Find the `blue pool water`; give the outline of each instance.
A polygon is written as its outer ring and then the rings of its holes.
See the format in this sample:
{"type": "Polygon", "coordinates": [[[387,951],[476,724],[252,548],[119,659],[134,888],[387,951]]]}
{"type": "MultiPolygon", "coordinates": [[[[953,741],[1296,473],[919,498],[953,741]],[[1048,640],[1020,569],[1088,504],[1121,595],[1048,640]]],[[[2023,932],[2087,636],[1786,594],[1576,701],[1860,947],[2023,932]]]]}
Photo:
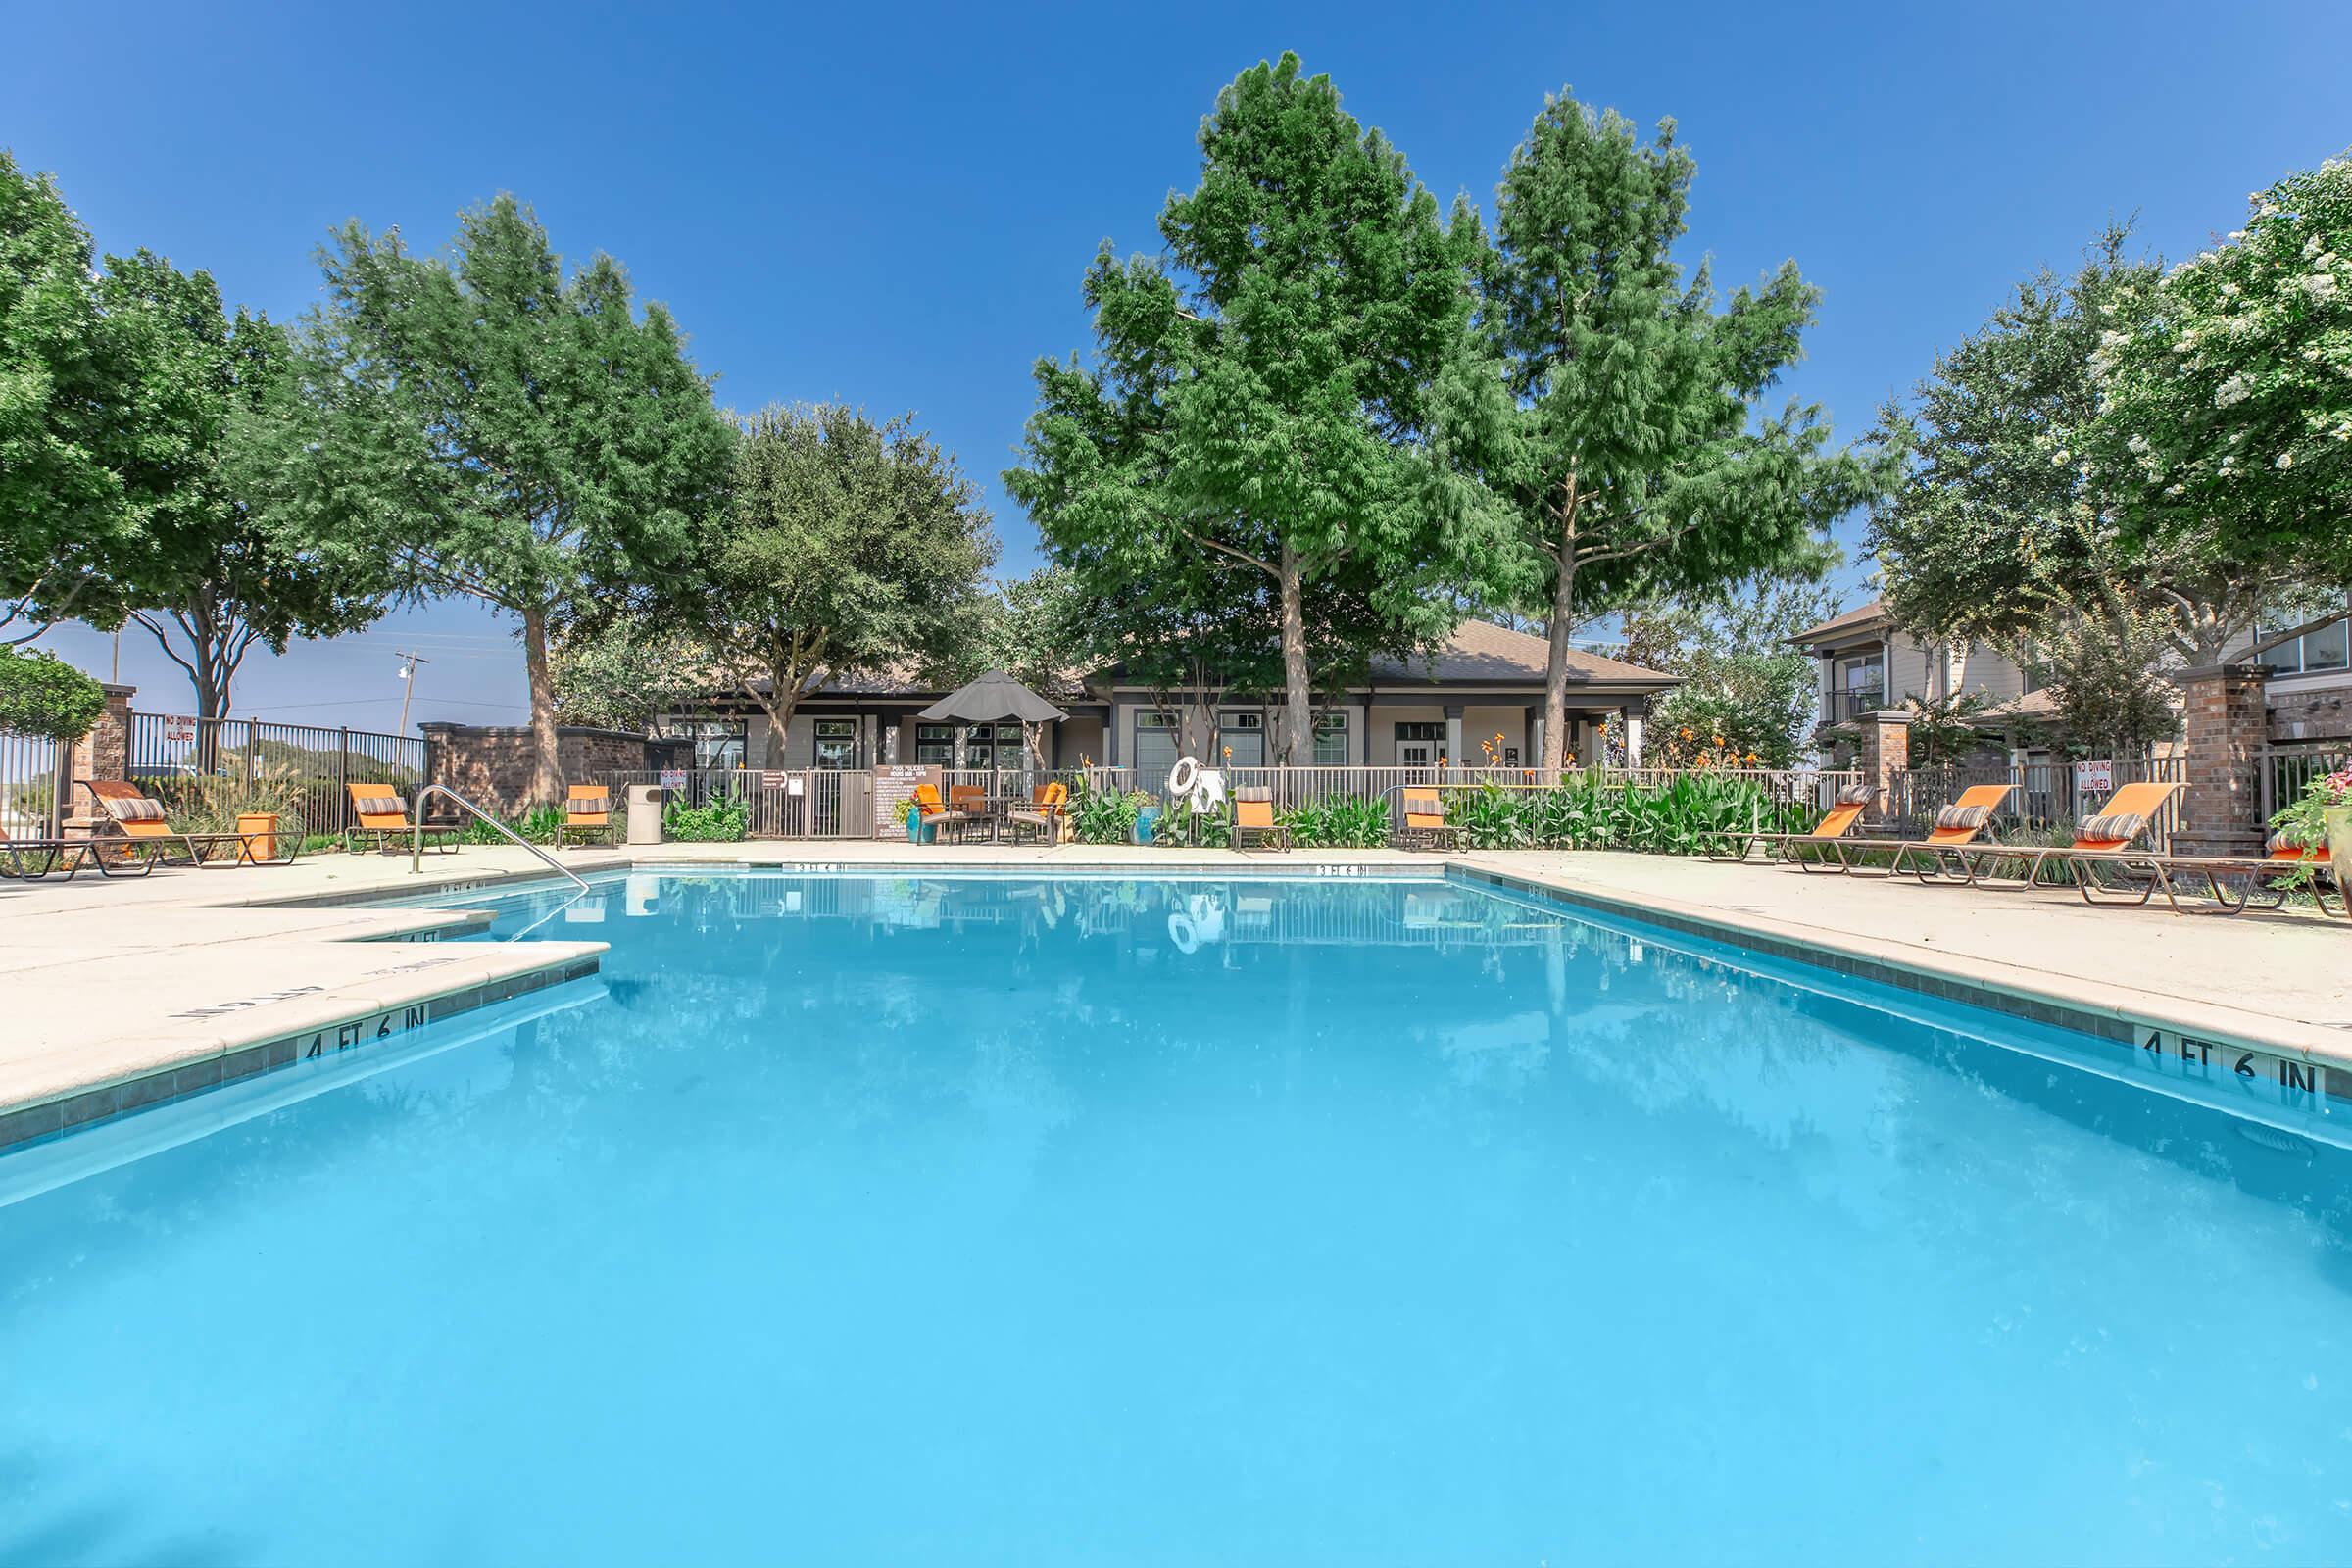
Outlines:
{"type": "Polygon", "coordinates": [[[496,932],[610,940],[603,976],[0,1158],[0,1561],[20,1563],[851,1563],[2304,1562],[2352,1558],[2352,1209],[2331,1117],[2255,1123],[2114,1078],[2130,1052],[1455,884],[643,876],[503,902],[496,932]]]}

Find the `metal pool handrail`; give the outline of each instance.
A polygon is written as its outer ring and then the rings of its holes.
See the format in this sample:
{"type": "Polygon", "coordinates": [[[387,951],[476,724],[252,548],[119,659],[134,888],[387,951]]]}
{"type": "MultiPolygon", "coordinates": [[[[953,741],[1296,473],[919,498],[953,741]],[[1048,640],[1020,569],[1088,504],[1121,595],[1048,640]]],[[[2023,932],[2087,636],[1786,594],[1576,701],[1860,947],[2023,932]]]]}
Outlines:
{"type": "Polygon", "coordinates": [[[541,848],[525,840],[466,798],[447,786],[432,783],[419,791],[414,808],[412,874],[420,873],[424,807],[430,796],[439,795],[451,801],[512,842],[527,851],[585,893],[589,885],[574,872],[564,866],[541,848]]]}

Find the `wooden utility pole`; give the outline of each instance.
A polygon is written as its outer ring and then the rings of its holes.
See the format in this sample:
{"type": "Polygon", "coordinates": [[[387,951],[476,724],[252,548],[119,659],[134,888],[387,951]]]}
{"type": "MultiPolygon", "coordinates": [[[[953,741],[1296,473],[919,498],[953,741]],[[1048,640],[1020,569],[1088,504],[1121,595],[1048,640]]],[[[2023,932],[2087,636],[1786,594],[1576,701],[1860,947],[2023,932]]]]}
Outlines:
{"type": "Polygon", "coordinates": [[[414,692],[416,666],[430,662],[414,651],[405,651],[399,656],[407,662],[400,673],[404,684],[401,716],[396,733],[405,737],[408,731],[410,707],[414,692]]]}

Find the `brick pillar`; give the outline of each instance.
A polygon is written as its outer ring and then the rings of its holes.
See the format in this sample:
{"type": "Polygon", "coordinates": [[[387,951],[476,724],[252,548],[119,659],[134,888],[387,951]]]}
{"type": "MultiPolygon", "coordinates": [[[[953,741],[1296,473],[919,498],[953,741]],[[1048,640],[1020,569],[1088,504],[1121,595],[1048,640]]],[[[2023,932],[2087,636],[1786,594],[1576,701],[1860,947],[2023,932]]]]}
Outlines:
{"type": "Polygon", "coordinates": [[[1901,791],[1898,776],[1908,772],[1908,733],[1911,715],[1907,710],[1893,709],[1862,713],[1856,721],[1859,731],[1856,764],[1864,782],[1874,788],[1874,798],[1869,815],[1883,819],[1889,815],[1901,791]]]}
{"type": "Polygon", "coordinates": [[[103,684],[107,704],[90,732],[73,747],[74,777],[77,779],[118,780],[127,778],[129,767],[130,704],[137,689],[131,685],[103,684]]]}
{"type": "Polygon", "coordinates": [[[102,683],[107,703],[89,732],[71,746],[59,748],[55,777],[55,824],[62,832],[67,822],[79,817],[83,824],[72,836],[80,836],[88,831],[90,803],[81,798],[75,780],[120,780],[128,777],[129,756],[130,705],[137,689],[132,686],[102,683]]]}
{"type": "Polygon", "coordinates": [[[2267,739],[2267,718],[2264,682],[2259,670],[2247,665],[2224,665],[2185,671],[2180,679],[2183,697],[2187,787],[2182,797],[2181,819],[2170,842],[2173,853],[2190,855],[2260,855],[2265,841],[2256,755],[2267,739]]]}

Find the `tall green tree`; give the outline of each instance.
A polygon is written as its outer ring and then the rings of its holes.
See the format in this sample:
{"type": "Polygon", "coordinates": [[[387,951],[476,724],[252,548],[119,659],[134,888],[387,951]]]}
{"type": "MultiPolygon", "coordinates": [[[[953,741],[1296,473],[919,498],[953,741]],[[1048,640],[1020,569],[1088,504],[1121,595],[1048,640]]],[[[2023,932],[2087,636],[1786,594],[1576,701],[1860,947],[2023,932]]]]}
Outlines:
{"type": "Polygon", "coordinates": [[[1484,271],[1482,324],[1504,375],[1481,421],[1468,420],[1488,485],[1507,502],[1514,524],[1507,592],[1545,622],[1550,641],[1542,765],[1562,765],[1568,655],[1577,627],[1639,597],[1670,596],[1797,567],[1820,557],[1823,529],[1865,497],[1875,477],[1869,463],[1826,448],[1830,436],[1817,406],[1790,404],[1776,416],[1761,412],[1762,397],[1798,354],[1819,296],[1790,262],[1755,289],[1738,289],[1720,309],[1705,265],[1687,284],[1672,251],[1686,230],[1694,163],[1666,121],[1647,146],[1614,111],[1598,113],[1563,93],[1550,98],[1509,162],[1498,191],[1494,247],[1484,271]]]}
{"type": "Polygon", "coordinates": [[[264,316],[226,311],[211,275],[185,272],[144,249],[129,258],[111,258],[98,287],[107,351],[118,372],[122,408],[138,434],[116,455],[115,470],[141,527],[144,557],[136,581],[114,576],[91,583],[77,605],[78,616],[103,627],[136,623],[189,675],[196,716],[213,719],[228,711],[234,676],[255,644],[282,653],[293,637],[331,637],[378,619],[393,580],[382,552],[341,536],[313,537],[308,509],[280,504],[288,456],[310,425],[289,373],[286,334],[264,316]]]}
{"type": "Polygon", "coordinates": [[[2244,227],[2158,279],[2151,271],[2132,277],[2129,305],[2100,334],[2094,370],[2105,407],[2092,435],[2105,462],[2125,478],[2115,498],[2115,518],[2132,541],[2151,556],[2203,558],[2223,572],[2249,561],[2279,564],[2313,587],[2352,588],[2352,155],[2287,176],[2253,196],[2244,227]]]}
{"type": "Polygon", "coordinates": [[[983,575],[996,558],[990,515],[951,457],[906,415],[881,425],[848,406],[767,409],[743,420],[726,497],[696,530],[692,566],[656,590],[656,616],[705,649],[719,678],[756,700],[770,720],[765,765],[782,766],[787,731],[798,706],[821,679],[952,662],[971,633],[983,575]]]}
{"type": "Polygon", "coordinates": [[[2127,229],[2110,224],[2070,277],[2042,271],[2020,284],[1981,329],[1941,356],[1908,401],[1885,408],[1876,434],[1904,459],[1903,478],[1872,507],[1869,541],[1881,566],[1884,597],[1897,623],[1926,638],[1986,642],[2022,662],[2050,662],[2046,647],[2065,641],[2069,663],[2090,668],[2152,648],[2169,663],[2212,664],[2294,586],[2289,559],[2230,548],[2205,517],[2156,540],[2132,541],[2116,527],[2117,509],[2135,482],[2129,466],[2097,456],[2102,342],[2144,335],[2157,308],[2158,263],[2131,255],[2127,229]]]}
{"type": "Polygon", "coordinates": [[[0,150],[0,640],[26,642],[55,620],[72,618],[91,584],[118,581],[139,562],[139,526],[113,463],[120,444],[131,432],[122,415],[117,372],[109,358],[93,277],[91,238],[49,176],[25,174],[6,150],[0,150]]]}
{"type": "Polygon", "coordinates": [[[1039,408],[1027,427],[1027,464],[1004,474],[1006,489],[1030,511],[1054,555],[1099,599],[1167,612],[1142,620],[1269,629],[1285,710],[1274,749],[1280,759],[1310,745],[1317,648],[1343,665],[1436,639],[1451,628],[1450,586],[1480,569],[1493,514],[1478,484],[1448,461],[1436,421],[1446,377],[1464,375],[1475,221],[1446,221],[1397,150],[1346,113],[1328,76],[1306,76],[1295,54],[1246,72],[1224,89],[1200,129],[1201,178],[1191,192],[1171,196],[1158,220],[1164,254],[1118,262],[1105,243],[1085,279],[1096,334],[1095,364],[1038,362],[1039,408]]]}
{"type": "Polygon", "coordinates": [[[604,254],[568,273],[532,212],[505,194],[465,214],[448,259],[412,255],[395,230],[377,237],[353,221],[320,253],[329,303],[310,325],[306,382],[319,420],[308,503],[347,538],[370,540],[395,563],[410,593],[469,597],[515,615],[520,623],[536,757],[530,797],[550,802],[562,794],[549,643],[551,626],[576,606],[586,584],[631,582],[680,565],[692,542],[691,522],[717,506],[734,441],[669,313],[658,303],[636,310],[624,270],[604,254]]]}

